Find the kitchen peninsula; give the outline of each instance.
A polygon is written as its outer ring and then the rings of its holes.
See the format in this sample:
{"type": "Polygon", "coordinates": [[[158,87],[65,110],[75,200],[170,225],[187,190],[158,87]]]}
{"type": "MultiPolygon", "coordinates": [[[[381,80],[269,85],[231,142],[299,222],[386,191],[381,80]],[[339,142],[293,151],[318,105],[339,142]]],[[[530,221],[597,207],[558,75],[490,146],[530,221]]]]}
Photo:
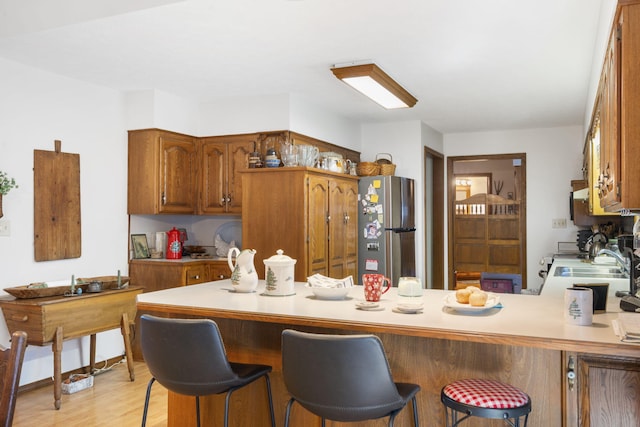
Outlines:
{"type": "MultiPolygon", "coordinates": [[[[589,396],[614,395],[615,390],[600,390],[603,386],[586,387],[588,372],[582,372],[576,361],[579,356],[637,368],[625,371],[638,385],[639,373],[640,345],[619,342],[610,324],[617,316],[615,298],[610,301],[607,313],[595,314],[593,326],[585,327],[566,325],[563,319],[563,302],[560,298],[530,295],[500,295],[501,307],[473,313],[457,312],[445,306],[444,299],[451,291],[424,290],[424,312],[416,314],[402,314],[392,311],[399,299],[394,287],[381,299],[382,311],[363,311],[356,309],[356,302],[363,300],[362,287],[356,286],[344,301],[317,300],[302,283],[296,283],[296,295],[285,297],[262,296],[263,282],[256,293],[234,293],[229,279],[138,295],[138,313],[180,318],[212,318],[219,324],[230,360],[269,364],[273,366],[272,380],[277,421],[281,424],[288,395],[281,378],[280,337],[282,330],[288,328],[321,333],[374,333],[383,340],[395,381],[417,382],[423,388],[418,395],[420,418],[425,425],[444,425],[444,413],[439,397],[442,386],[456,379],[471,377],[492,378],[508,382],[526,391],[532,397],[533,409],[528,425],[543,427],[583,425],[585,393],[589,396]],[[568,380],[569,373],[577,375],[575,379],[568,380]]],[[[267,410],[262,383],[237,391],[232,400],[231,425],[254,425],[267,410]],[[249,400],[253,411],[242,410],[249,400]],[[245,417],[254,417],[253,424],[245,417]]],[[[608,410],[610,425],[636,425],[640,417],[636,403],[605,399],[610,407],[602,408],[592,401],[585,414],[608,410]]],[[[185,425],[185,419],[194,418],[192,399],[169,393],[169,426],[185,425]]],[[[293,412],[293,425],[311,425],[319,421],[298,406],[293,412]]],[[[200,399],[203,406],[219,414],[224,401],[217,396],[200,399]]],[[[402,411],[397,419],[397,426],[411,425],[410,411],[402,411]]],[[[477,425],[471,420],[469,426],[477,425]]]]}

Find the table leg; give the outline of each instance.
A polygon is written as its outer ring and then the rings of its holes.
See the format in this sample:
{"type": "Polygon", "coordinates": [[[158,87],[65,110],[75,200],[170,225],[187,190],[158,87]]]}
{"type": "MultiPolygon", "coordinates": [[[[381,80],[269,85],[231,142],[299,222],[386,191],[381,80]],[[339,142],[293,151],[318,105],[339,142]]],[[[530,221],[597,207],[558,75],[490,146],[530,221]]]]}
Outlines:
{"type": "Polygon", "coordinates": [[[90,355],[89,370],[90,375],[94,372],[95,366],[96,340],[96,334],[91,334],[90,337],[90,355]]]}
{"type": "Polygon", "coordinates": [[[52,350],[54,355],[54,405],[57,410],[61,408],[61,393],[62,389],[61,384],[62,384],[61,377],[61,355],[63,344],[63,329],[60,325],[56,330],[54,337],[52,346],[52,350]]]}
{"type": "Polygon", "coordinates": [[[123,336],[125,349],[125,354],[131,382],[135,380],[134,366],[131,346],[130,331],[131,326],[128,317],[127,313],[123,313],[121,320],[121,332],[123,336]]]}

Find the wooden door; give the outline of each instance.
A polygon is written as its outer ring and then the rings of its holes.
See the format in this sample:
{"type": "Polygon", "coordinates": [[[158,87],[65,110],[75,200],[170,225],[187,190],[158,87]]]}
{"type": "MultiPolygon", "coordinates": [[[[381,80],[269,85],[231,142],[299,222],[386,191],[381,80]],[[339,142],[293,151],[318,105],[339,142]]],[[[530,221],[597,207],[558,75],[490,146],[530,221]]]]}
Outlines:
{"type": "Polygon", "coordinates": [[[253,137],[249,135],[249,138],[244,138],[240,140],[229,143],[227,149],[227,212],[232,213],[240,213],[242,206],[242,180],[240,171],[248,168],[248,161],[249,153],[253,151],[255,143],[253,137]]]}
{"type": "Polygon", "coordinates": [[[224,213],[226,205],[225,176],[225,158],[226,144],[214,138],[208,138],[202,141],[201,154],[200,195],[199,196],[199,212],[206,214],[224,213]]]}
{"type": "Polygon", "coordinates": [[[160,213],[195,213],[195,189],[196,163],[196,152],[195,141],[190,141],[174,138],[170,135],[161,135],[161,142],[160,170],[161,178],[161,193],[160,213]]]}
{"type": "Polygon", "coordinates": [[[316,273],[328,276],[328,245],[329,225],[328,221],[329,209],[329,180],[325,177],[310,175],[308,178],[307,199],[308,203],[307,207],[308,233],[308,254],[307,258],[309,267],[308,276],[316,273]]]}

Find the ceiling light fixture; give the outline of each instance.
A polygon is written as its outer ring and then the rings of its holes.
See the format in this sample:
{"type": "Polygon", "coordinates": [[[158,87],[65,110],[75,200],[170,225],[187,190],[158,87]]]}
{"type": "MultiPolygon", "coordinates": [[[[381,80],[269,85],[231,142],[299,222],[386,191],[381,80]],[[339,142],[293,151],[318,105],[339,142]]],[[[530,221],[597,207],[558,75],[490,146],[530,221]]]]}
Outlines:
{"type": "Polygon", "coordinates": [[[330,69],[336,77],[387,109],[410,108],[416,104],[417,99],[413,96],[376,65],[372,63],[358,65],[342,66],[337,65],[330,69]]]}

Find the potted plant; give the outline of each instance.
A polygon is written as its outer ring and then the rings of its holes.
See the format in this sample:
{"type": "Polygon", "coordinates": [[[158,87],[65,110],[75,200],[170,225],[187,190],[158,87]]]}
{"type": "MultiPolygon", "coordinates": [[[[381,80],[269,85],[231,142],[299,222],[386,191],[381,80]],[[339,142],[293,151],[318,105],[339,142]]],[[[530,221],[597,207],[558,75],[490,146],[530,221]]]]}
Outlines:
{"type": "Polygon", "coordinates": [[[3,215],[2,208],[2,197],[7,194],[10,190],[14,188],[18,188],[14,178],[9,178],[6,172],[0,171],[0,219],[3,215]]]}

